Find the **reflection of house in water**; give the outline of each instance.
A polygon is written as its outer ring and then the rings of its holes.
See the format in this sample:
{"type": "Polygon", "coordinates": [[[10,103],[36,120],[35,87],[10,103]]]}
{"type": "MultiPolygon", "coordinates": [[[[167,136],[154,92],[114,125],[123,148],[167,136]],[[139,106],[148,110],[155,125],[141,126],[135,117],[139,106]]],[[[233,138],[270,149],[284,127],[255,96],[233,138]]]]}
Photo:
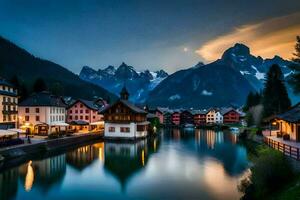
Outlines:
{"type": "Polygon", "coordinates": [[[19,177],[18,169],[16,168],[8,170],[0,173],[0,199],[2,200],[6,200],[15,199],[16,194],[18,189],[18,175],[19,177]]]}
{"type": "Polygon", "coordinates": [[[20,167],[19,172],[23,175],[22,177],[24,180],[24,188],[26,191],[30,191],[32,189],[30,188],[39,187],[43,190],[41,191],[47,192],[51,187],[52,186],[56,184],[61,183],[65,174],[66,168],[66,158],[65,153],[61,155],[55,156],[41,160],[29,162],[20,167]]]}
{"type": "Polygon", "coordinates": [[[105,144],[105,157],[104,168],[113,174],[119,181],[123,191],[128,180],[136,173],[140,170],[146,165],[150,155],[158,150],[160,142],[157,138],[152,138],[150,139],[141,140],[134,142],[121,142],[123,143],[107,142],[105,144]]]}
{"type": "Polygon", "coordinates": [[[73,151],[67,152],[67,163],[78,170],[82,170],[88,166],[94,161],[99,158],[102,162],[104,159],[104,142],[100,143],[98,143],[91,145],[84,146],[77,149],[73,151]]]}

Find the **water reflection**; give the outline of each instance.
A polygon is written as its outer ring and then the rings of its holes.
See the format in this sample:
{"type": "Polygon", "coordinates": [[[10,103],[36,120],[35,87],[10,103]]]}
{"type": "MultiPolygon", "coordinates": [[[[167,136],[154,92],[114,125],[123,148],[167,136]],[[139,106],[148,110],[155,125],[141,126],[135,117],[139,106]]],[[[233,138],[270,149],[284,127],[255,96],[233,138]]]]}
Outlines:
{"type": "Polygon", "coordinates": [[[0,199],[62,199],[78,199],[87,198],[96,199],[100,198],[123,199],[151,199],[155,198],[178,199],[194,198],[213,199],[237,199],[240,195],[237,190],[238,179],[249,168],[245,148],[237,144],[237,136],[228,132],[205,130],[184,131],[177,129],[163,131],[158,137],[132,142],[120,142],[106,141],[80,147],[62,154],[53,156],[45,159],[29,161],[20,166],[0,173],[0,199]]]}

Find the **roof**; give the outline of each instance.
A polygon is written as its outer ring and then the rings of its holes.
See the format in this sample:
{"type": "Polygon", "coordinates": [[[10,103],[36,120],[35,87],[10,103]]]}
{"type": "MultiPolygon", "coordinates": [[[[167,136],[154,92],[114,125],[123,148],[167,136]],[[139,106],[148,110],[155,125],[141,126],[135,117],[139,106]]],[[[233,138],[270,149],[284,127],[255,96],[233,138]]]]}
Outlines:
{"type": "Polygon", "coordinates": [[[45,106],[66,107],[66,105],[63,101],[62,98],[51,94],[51,93],[44,91],[45,92],[35,93],[33,94],[20,103],[19,102],[19,106],[45,106]]]}
{"type": "Polygon", "coordinates": [[[286,121],[294,123],[299,122],[300,122],[300,102],[294,106],[286,112],[282,113],[283,114],[276,115],[276,118],[282,119],[286,121]]]}
{"type": "Polygon", "coordinates": [[[101,108],[98,108],[96,104],[95,105],[94,101],[92,101],[81,99],[77,99],[77,100],[68,106],[68,108],[72,107],[73,106],[77,103],[80,102],[86,106],[87,107],[93,110],[98,110],[101,108]]]}
{"type": "Polygon", "coordinates": [[[101,113],[104,113],[109,109],[115,105],[120,102],[126,106],[134,112],[137,113],[146,114],[148,113],[144,110],[138,107],[128,101],[129,100],[120,99],[118,101],[111,105],[107,106],[103,109],[102,108],[101,113]]]}
{"type": "Polygon", "coordinates": [[[208,112],[205,110],[193,110],[190,112],[194,115],[201,114],[205,114],[208,112]]]}
{"type": "Polygon", "coordinates": [[[154,118],[158,118],[157,117],[155,114],[149,113],[148,112],[147,117],[149,119],[154,118]]]}
{"type": "Polygon", "coordinates": [[[0,85],[8,86],[11,87],[15,88],[15,86],[9,82],[2,78],[0,78],[0,85]]]}
{"type": "Polygon", "coordinates": [[[236,113],[241,114],[235,110],[236,109],[229,107],[231,108],[222,108],[220,111],[221,114],[223,115],[231,111],[235,111],[236,113]]]}

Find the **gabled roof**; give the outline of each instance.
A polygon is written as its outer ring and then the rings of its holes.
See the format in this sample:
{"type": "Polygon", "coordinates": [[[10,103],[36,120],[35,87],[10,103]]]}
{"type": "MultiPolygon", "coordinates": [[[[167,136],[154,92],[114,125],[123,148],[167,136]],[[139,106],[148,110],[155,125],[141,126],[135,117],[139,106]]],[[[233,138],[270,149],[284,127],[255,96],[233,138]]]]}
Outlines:
{"type": "Polygon", "coordinates": [[[120,98],[117,102],[109,106],[108,106],[101,110],[101,113],[104,113],[109,109],[118,103],[122,103],[123,104],[131,110],[136,113],[146,114],[148,113],[144,110],[138,107],[126,100],[121,99],[120,98]]]}
{"type": "Polygon", "coordinates": [[[300,102],[294,106],[286,112],[278,115],[276,115],[276,118],[282,119],[286,121],[294,123],[299,122],[300,122],[300,102]]]}
{"type": "Polygon", "coordinates": [[[20,103],[19,102],[19,106],[45,106],[66,107],[66,105],[63,101],[61,97],[55,96],[50,93],[51,92],[43,91],[45,92],[35,93],[33,94],[20,103]]]}
{"type": "Polygon", "coordinates": [[[98,110],[100,109],[96,106],[98,105],[95,105],[94,101],[92,101],[81,99],[79,99],[77,100],[67,107],[70,108],[76,104],[76,103],[80,102],[90,109],[94,110],[98,110]]]}
{"type": "Polygon", "coordinates": [[[241,114],[233,108],[229,107],[231,108],[222,108],[220,111],[221,114],[224,115],[231,111],[235,111],[236,113],[241,114]]]}
{"type": "Polygon", "coordinates": [[[194,110],[190,112],[194,115],[202,114],[206,114],[208,112],[205,110],[194,110]]]}

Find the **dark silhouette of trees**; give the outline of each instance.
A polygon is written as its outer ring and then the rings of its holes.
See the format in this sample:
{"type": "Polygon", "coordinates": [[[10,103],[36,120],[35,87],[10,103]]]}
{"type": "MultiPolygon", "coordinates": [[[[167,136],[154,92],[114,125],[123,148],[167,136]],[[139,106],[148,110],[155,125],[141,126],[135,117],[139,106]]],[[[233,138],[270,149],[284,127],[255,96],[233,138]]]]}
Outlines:
{"type": "Polygon", "coordinates": [[[291,106],[291,102],[288,96],[288,95],[284,82],[284,80],[282,72],[280,68],[277,64],[273,64],[270,68],[267,74],[267,76],[263,93],[263,98],[262,102],[264,107],[263,117],[268,117],[272,115],[281,113],[285,111],[291,106]]]}
{"type": "Polygon", "coordinates": [[[290,68],[296,73],[294,73],[289,81],[293,87],[294,91],[294,93],[299,94],[300,92],[300,36],[297,36],[296,39],[297,40],[295,46],[295,52],[293,53],[294,57],[293,56],[292,61],[295,63],[290,66],[290,68]]]}
{"type": "Polygon", "coordinates": [[[250,92],[247,97],[246,103],[243,109],[245,110],[243,111],[248,111],[251,107],[255,106],[261,103],[262,98],[262,94],[258,92],[250,92]]]}
{"type": "Polygon", "coordinates": [[[33,85],[33,91],[35,92],[39,92],[46,91],[48,89],[46,84],[44,80],[42,78],[38,78],[38,80],[37,78],[33,85]]]}

